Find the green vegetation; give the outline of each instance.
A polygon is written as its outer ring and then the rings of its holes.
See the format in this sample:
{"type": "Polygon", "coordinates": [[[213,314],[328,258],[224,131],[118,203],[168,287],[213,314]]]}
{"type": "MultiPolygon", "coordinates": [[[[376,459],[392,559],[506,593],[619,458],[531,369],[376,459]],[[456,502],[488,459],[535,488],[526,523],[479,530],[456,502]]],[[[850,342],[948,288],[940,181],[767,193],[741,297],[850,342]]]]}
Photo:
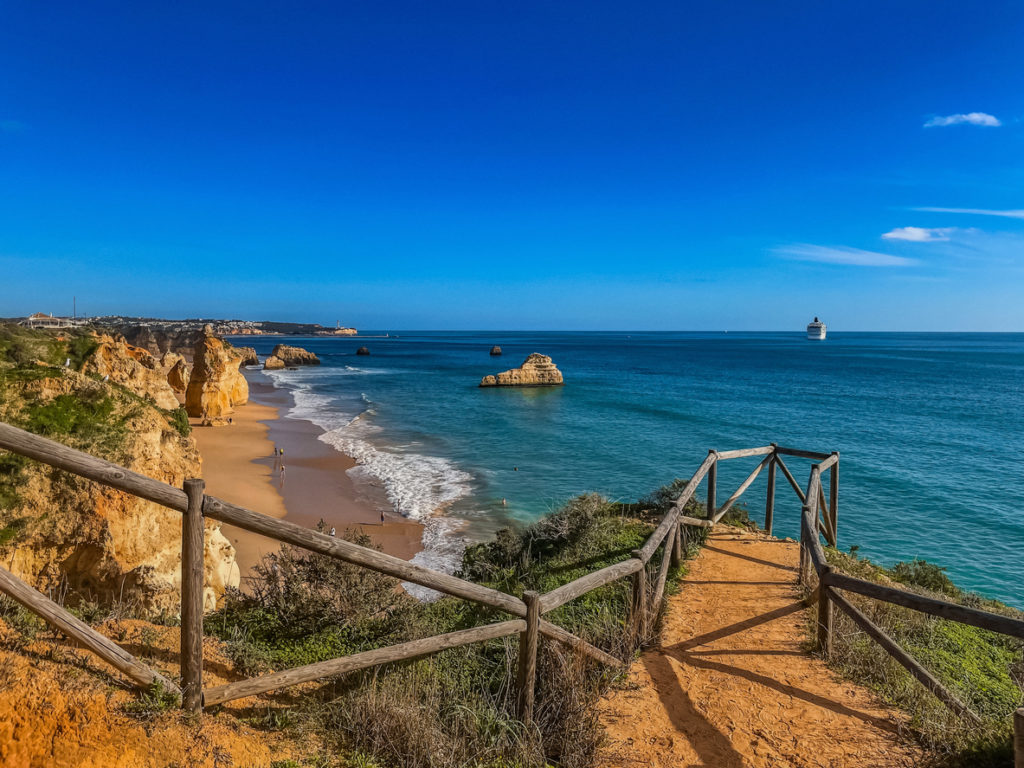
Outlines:
{"type": "MultiPolygon", "coordinates": [[[[923,665],[984,721],[980,728],[974,727],[956,717],[838,609],[834,614],[833,653],[828,663],[846,676],[875,690],[884,700],[910,713],[913,727],[928,750],[930,764],[938,766],[968,766],[982,768],[1009,765],[1012,761],[1012,713],[1022,702],[1021,682],[1024,677],[1024,642],[1000,634],[933,617],[912,610],[846,593],[849,599],[923,665]]],[[[827,558],[836,569],[871,581],[889,583],[896,581],[913,592],[1009,615],[1021,616],[1020,612],[999,603],[960,591],[939,567],[922,560],[900,563],[887,570],[855,555],[828,549],[827,558]]]]}
{"type": "MultiPolygon", "coordinates": [[[[266,727],[312,731],[330,748],[361,757],[350,764],[394,768],[465,766],[590,766],[601,737],[594,705],[618,673],[551,642],[541,643],[534,728],[525,726],[515,718],[515,664],[517,640],[513,637],[450,650],[426,659],[369,670],[336,679],[307,692],[287,716],[270,707],[259,721],[266,727]]],[[[246,592],[232,592],[206,624],[207,630],[225,640],[228,653],[240,668],[251,673],[298,665],[501,620],[499,612],[449,597],[422,604],[398,589],[394,579],[285,545],[264,559],[246,592]]],[[[471,547],[464,557],[463,576],[518,595],[525,589],[548,590],[624,558],[644,543],[664,509],[658,504],[620,505],[591,494],[572,500],[558,512],[521,531],[502,530],[491,543],[471,547]]],[[[628,659],[647,638],[631,638],[627,632],[630,584],[624,580],[582,597],[547,616],[609,652],[628,659]]],[[[346,533],[347,539],[366,545],[366,538],[346,533]]],[[[682,571],[670,570],[670,588],[682,571]]],[[[649,568],[658,568],[657,555],[649,568]]]]}
{"type": "Polygon", "coordinates": [[[191,427],[185,407],[179,407],[175,409],[162,411],[166,417],[170,425],[175,428],[182,437],[189,437],[191,434],[191,427]]]}
{"type": "Polygon", "coordinates": [[[125,704],[123,711],[139,719],[146,720],[151,720],[163,713],[176,708],[180,705],[180,699],[178,695],[164,689],[161,683],[156,682],[150,689],[135,699],[125,704]]]}

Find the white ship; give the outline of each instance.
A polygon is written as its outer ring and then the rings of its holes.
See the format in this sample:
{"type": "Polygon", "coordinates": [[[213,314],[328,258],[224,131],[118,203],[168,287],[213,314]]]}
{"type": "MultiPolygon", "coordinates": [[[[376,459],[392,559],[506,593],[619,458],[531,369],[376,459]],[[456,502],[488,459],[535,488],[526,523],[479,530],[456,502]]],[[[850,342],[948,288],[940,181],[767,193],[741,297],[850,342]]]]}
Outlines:
{"type": "Polygon", "coordinates": [[[826,340],[826,323],[819,321],[818,317],[815,317],[813,321],[807,327],[807,338],[811,340],[826,340]]]}

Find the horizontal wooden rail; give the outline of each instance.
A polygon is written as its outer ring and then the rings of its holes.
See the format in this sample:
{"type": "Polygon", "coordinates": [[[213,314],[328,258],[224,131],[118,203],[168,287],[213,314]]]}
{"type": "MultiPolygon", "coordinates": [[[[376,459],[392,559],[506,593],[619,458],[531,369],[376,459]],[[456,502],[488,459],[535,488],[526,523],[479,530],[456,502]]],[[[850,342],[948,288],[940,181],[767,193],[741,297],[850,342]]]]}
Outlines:
{"type": "Polygon", "coordinates": [[[840,573],[832,572],[825,577],[825,584],[881,601],[898,605],[941,618],[955,621],[1024,640],[1024,621],[978,609],[968,607],[867,581],[840,573]]]}
{"type": "Polygon", "coordinates": [[[724,460],[754,456],[759,456],[773,453],[774,449],[772,445],[748,449],[744,449],[732,450],[720,452],[716,452],[718,460],[724,460]]]}
{"type": "Polygon", "coordinates": [[[635,573],[644,568],[644,562],[639,558],[634,557],[593,572],[542,595],[540,603],[542,614],[549,612],[574,599],[626,576],[635,573]]]}
{"type": "Polygon", "coordinates": [[[600,649],[579,637],[548,621],[542,619],[539,624],[539,633],[564,644],[607,665],[614,667],[624,667],[624,662],[600,649]]]}
{"type": "Polygon", "coordinates": [[[977,725],[982,721],[951,692],[944,686],[926,669],[903,649],[887,634],[833,588],[822,586],[827,592],[832,601],[837,605],[867,634],[878,643],[891,656],[949,708],[960,716],[969,719],[977,725]]]}
{"type": "Polygon", "coordinates": [[[229,701],[275,690],[297,684],[335,676],[383,664],[418,658],[465,645],[492,640],[521,632],[526,629],[526,621],[519,619],[458,631],[346,656],[211,688],[203,691],[203,707],[209,707],[229,701]]]}
{"type": "Polygon", "coordinates": [[[165,691],[181,695],[179,687],[146,665],[5,569],[0,568],[0,591],[57,629],[95,654],[143,688],[149,688],[159,683],[165,691]]]}
{"type": "Polygon", "coordinates": [[[448,594],[503,610],[518,616],[526,616],[526,604],[517,597],[403,560],[399,558],[297,525],[286,520],[276,519],[229,503],[212,496],[206,496],[203,508],[204,516],[262,535],[351,563],[448,594]]]}
{"type": "Polygon", "coordinates": [[[829,458],[832,454],[826,453],[816,452],[777,446],[774,451],[779,454],[796,457],[810,459],[818,461],[823,461],[829,458]]]}
{"type": "Polygon", "coordinates": [[[680,515],[679,520],[686,525],[696,527],[712,528],[715,524],[709,520],[680,515]]]}

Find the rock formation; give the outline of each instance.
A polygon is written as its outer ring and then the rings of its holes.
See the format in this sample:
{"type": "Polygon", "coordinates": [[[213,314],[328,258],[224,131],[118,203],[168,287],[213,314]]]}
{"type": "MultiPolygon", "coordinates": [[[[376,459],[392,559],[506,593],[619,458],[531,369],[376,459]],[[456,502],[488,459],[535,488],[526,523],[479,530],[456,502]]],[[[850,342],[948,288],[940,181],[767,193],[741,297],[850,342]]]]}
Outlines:
{"type": "Polygon", "coordinates": [[[494,345],[491,349],[489,354],[492,356],[500,356],[503,354],[501,346],[494,345]]]}
{"type": "Polygon", "coordinates": [[[185,357],[187,362],[191,360],[194,347],[204,336],[204,332],[196,330],[168,331],[161,329],[154,329],[146,325],[124,325],[115,329],[121,333],[129,344],[147,349],[154,357],[159,357],[168,352],[175,352],[185,357]]]}
{"type": "Polygon", "coordinates": [[[290,346],[283,344],[279,344],[272,350],[272,356],[280,359],[286,367],[305,365],[320,365],[320,360],[316,355],[302,348],[290,346]]]}
{"type": "Polygon", "coordinates": [[[259,365],[259,358],[254,348],[250,347],[234,347],[235,351],[241,356],[241,366],[255,365],[259,365]]]}
{"type": "MultiPolygon", "coordinates": [[[[18,469],[11,502],[0,509],[0,527],[14,525],[15,536],[0,546],[0,562],[21,578],[44,591],[71,588],[73,594],[105,604],[121,600],[148,609],[178,612],[180,603],[181,543],[181,513],[31,461],[18,469]]],[[[17,424],[27,408],[53,407],[68,408],[68,403],[103,405],[83,410],[80,419],[90,420],[91,430],[77,430],[58,438],[61,442],[125,466],[130,470],[179,487],[186,478],[200,476],[200,459],[194,440],[179,433],[158,408],[143,404],[121,389],[68,369],[58,375],[31,381],[10,380],[0,394],[0,420],[17,424]]],[[[211,610],[225,588],[239,585],[239,573],[232,547],[215,520],[206,519],[204,561],[204,606],[211,610]]]]}
{"type": "Polygon", "coordinates": [[[162,367],[167,371],[167,380],[172,389],[176,393],[184,394],[187,388],[187,385],[190,374],[190,368],[182,355],[172,352],[164,353],[161,363],[162,367]]]}
{"type": "Polygon", "coordinates": [[[82,371],[86,374],[94,374],[121,385],[138,395],[151,400],[160,407],[166,409],[178,408],[179,403],[165,373],[147,350],[129,344],[108,335],[97,336],[98,346],[85,362],[82,371]]]}
{"type": "Polygon", "coordinates": [[[193,354],[193,366],[186,390],[185,406],[189,416],[202,419],[204,424],[223,424],[236,405],[244,404],[248,398],[248,384],[238,368],[242,359],[235,350],[213,335],[211,326],[207,326],[203,337],[196,343],[193,354]]]}
{"type": "Polygon", "coordinates": [[[544,386],[556,386],[564,383],[562,374],[553,363],[551,357],[532,352],[527,358],[521,367],[512,369],[498,374],[482,377],[479,387],[521,387],[544,386]]]}
{"type": "Polygon", "coordinates": [[[283,360],[275,355],[268,356],[264,362],[264,370],[278,370],[283,369],[286,367],[283,360]]]}
{"type": "Polygon", "coordinates": [[[356,354],[360,356],[366,356],[370,355],[370,350],[364,346],[357,349],[356,354]]]}

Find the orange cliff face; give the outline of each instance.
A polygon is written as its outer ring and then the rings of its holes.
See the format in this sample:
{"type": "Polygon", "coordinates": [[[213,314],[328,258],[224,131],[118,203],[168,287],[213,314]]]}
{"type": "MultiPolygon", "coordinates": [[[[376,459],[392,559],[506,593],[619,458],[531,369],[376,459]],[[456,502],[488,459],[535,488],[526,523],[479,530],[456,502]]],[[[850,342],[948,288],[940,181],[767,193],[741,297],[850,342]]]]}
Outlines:
{"type": "Polygon", "coordinates": [[[224,423],[235,407],[248,401],[248,384],[239,369],[244,356],[214,335],[211,326],[204,328],[204,334],[195,345],[192,370],[185,393],[185,407],[190,417],[202,419],[204,424],[216,425],[224,423]]]}
{"type": "MultiPolygon", "coordinates": [[[[103,604],[126,601],[148,609],[177,611],[180,603],[181,515],[176,510],[28,461],[17,470],[13,501],[0,511],[0,524],[16,523],[16,535],[0,547],[0,563],[38,589],[54,591],[69,588],[83,598],[103,604]]],[[[193,437],[181,434],[169,421],[164,412],[111,383],[63,368],[53,376],[7,385],[0,398],[0,420],[20,425],[28,410],[67,409],[69,403],[98,404],[88,430],[52,435],[54,439],[179,488],[185,479],[201,476],[200,459],[193,437]]],[[[226,588],[240,583],[234,549],[214,521],[206,520],[204,603],[209,610],[226,588]]],[[[116,368],[109,347],[96,352],[116,368]]],[[[163,387],[172,392],[164,378],[163,387]]]]}

